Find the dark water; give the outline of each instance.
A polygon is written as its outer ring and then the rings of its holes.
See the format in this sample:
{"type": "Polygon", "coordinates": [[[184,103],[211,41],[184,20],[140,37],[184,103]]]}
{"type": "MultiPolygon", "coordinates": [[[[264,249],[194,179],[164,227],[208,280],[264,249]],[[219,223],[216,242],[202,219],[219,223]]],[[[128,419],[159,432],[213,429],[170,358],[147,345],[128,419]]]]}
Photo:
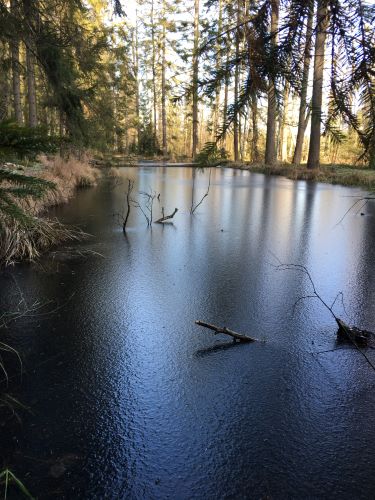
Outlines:
{"type": "MultiPolygon", "coordinates": [[[[115,187],[108,181],[81,193],[70,204],[55,210],[52,215],[81,226],[94,237],[84,243],[51,253],[34,266],[22,265],[1,276],[2,307],[17,300],[16,280],[29,303],[53,298],[46,311],[62,305],[54,314],[19,320],[4,337],[22,353],[25,375],[12,379],[8,390],[32,411],[20,411],[21,423],[11,422],[2,428],[0,442],[1,457],[38,498],[138,499],[297,498],[375,498],[375,375],[360,354],[347,346],[337,346],[335,322],[316,300],[301,302],[293,315],[293,302],[310,291],[307,280],[297,272],[278,272],[272,265],[274,253],[283,261],[303,264],[308,267],[323,297],[331,302],[339,290],[344,292],[347,316],[338,303],[336,313],[363,328],[375,329],[375,209],[367,204],[364,217],[354,210],[336,227],[358,190],[288,180],[226,169],[213,169],[210,193],[193,217],[189,213],[192,193],[191,168],[144,168],[123,170],[121,175],[135,179],[137,190],[156,190],[167,213],[178,207],[174,225],[146,227],[142,214],[133,209],[126,238],[112,214],[121,210],[126,184],[115,187]],[[198,318],[267,340],[263,343],[233,345],[225,336],[215,336],[193,324],[198,318]]],[[[205,194],[208,172],[197,174],[195,199],[205,194]]],[[[366,353],[375,360],[374,350],[366,353]]]]}

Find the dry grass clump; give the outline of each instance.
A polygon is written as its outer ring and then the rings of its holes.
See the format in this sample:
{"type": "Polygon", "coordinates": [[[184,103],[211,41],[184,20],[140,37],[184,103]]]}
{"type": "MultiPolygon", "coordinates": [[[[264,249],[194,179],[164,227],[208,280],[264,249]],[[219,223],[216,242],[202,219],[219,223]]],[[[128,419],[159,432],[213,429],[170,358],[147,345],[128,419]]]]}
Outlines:
{"type": "Polygon", "coordinates": [[[52,182],[56,185],[56,189],[48,194],[40,204],[44,207],[65,203],[74,195],[74,191],[77,189],[96,185],[97,181],[100,176],[100,172],[89,164],[89,159],[85,157],[78,159],[72,156],[68,159],[64,159],[59,156],[49,157],[43,155],[38,158],[39,162],[43,165],[44,169],[36,175],[42,178],[52,182]]]}
{"type": "Polygon", "coordinates": [[[86,235],[84,232],[76,228],[72,228],[68,227],[56,220],[49,220],[44,218],[34,217],[34,223],[27,227],[13,220],[8,220],[0,219],[0,262],[5,265],[9,265],[19,261],[26,260],[32,261],[39,256],[42,252],[55,245],[64,241],[77,241],[83,239],[86,235]]]}
{"type": "MultiPolygon", "coordinates": [[[[9,208],[0,210],[0,265],[9,265],[22,260],[34,260],[44,251],[53,246],[64,241],[79,240],[86,236],[82,231],[65,226],[58,221],[45,218],[41,214],[47,207],[67,202],[73,195],[77,188],[95,185],[100,174],[96,169],[90,166],[87,158],[79,159],[72,157],[66,160],[58,156],[53,157],[41,156],[38,161],[44,168],[31,172],[24,172],[24,176],[42,179],[53,183],[41,195],[26,195],[18,198],[13,196],[11,192],[7,195],[9,200],[13,203],[12,214],[9,208]]],[[[3,181],[1,185],[3,189],[10,189],[14,186],[9,182],[15,182],[15,179],[3,181]]]]}

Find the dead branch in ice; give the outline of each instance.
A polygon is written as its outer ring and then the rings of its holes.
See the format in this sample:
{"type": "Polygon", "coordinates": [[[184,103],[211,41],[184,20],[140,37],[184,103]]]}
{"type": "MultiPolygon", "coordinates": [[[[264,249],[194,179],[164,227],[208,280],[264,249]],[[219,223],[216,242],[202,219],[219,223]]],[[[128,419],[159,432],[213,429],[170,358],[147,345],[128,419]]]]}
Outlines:
{"type": "Polygon", "coordinates": [[[211,169],[210,167],[209,174],[209,180],[207,190],[206,192],[198,203],[194,206],[193,205],[193,200],[192,198],[192,203],[190,211],[191,214],[194,214],[195,210],[200,206],[209,193],[211,181],[211,169]]]}
{"type": "MultiPolygon", "coordinates": [[[[374,196],[368,196],[364,197],[356,196],[358,198],[350,207],[344,214],[341,218],[335,225],[334,227],[335,227],[341,224],[348,214],[357,206],[361,203],[362,203],[358,211],[360,212],[367,204],[370,200],[374,200],[375,198],[374,196]]],[[[365,215],[362,212],[361,215],[365,215]]]]}
{"type": "Polygon", "coordinates": [[[150,190],[150,192],[146,192],[142,191],[138,193],[145,199],[145,204],[143,205],[138,201],[133,199],[132,201],[133,205],[134,206],[139,209],[140,209],[146,220],[148,226],[151,226],[153,221],[153,207],[154,201],[156,197],[156,192],[150,190]]]}
{"type": "Polygon", "coordinates": [[[173,212],[174,213],[170,213],[172,214],[166,216],[164,212],[164,207],[162,207],[162,217],[155,221],[155,223],[162,223],[169,222],[174,217],[178,210],[176,207],[173,212]]]}
{"type": "Polygon", "coordinates": [[[125,234],[126,230],[126,227],[130,213],[131,207],[131,195],[134,185],[134,181],[129,179],[128,180],[128,187],[126,195],[126,199],[127,209],[126,215],[123,222],[123,231],[125,234]]]}
{"type": "MultiPolygon", "coordinates": [[[[153,224],[154,210],[154,202],[156,198],[160,202],[160,192],[158,196],[155,191],[150,190],[149,192],[141,191],[139,193],[141,200],[135,199],[132,195],[134,184],[133,180],[128,179],[128,186],[125,198],[125,203],[121,213],[114,213],[113,216],[118,218],[117,219],[118,224],[121,225],[124,233],[126,232],[126,228],[130,213],[132,207],[139,209],[145,218],[148,228],[153,224]]],[[[177,212],[177,207],[170,215],[165,215],[164,211],[164,207],[162,207],[162,217],[155,221],[155,223],[163,223],[171,221],[177,212]]]]}
{"type": "Polygon", "coordinates": [[[196,324],[211,330],[214,331],[214,334],[222,333],[231,336],[235,341],[237,340],[241,342],[253,342],[259,340],[236,332],[225,327],[219,327],[215,325],[203,321],[197,320],[196,319],[195,324],[196,324]]]}
{"type": "Polygon", "coordinates": [[[330,313],[338,326],[338,330],[337,335],[342,337],[343,336],[359,351],[371,368],[375,371],[375,366],[374,364],[363,350],[361,346],[365,346],[370,336],[375,337],[375,333],[360,329],[354,326],[349,326],[334,313],[333,309],[338,297],[343,296],[342,292],[338,293],[330,306],[318,292],[314,282],[310,273],[305,266],[298,264],[288,264],[282,263],[275,255],[274,257],[278,262],[278,264],[274,266],[278,271],[292,270],[303,273],[307,277],[311,287],[312,293],[299,298],[294,304],[294,310],[300,301],[311,298],[318,299],[321,303],[330,313]]]}
{"type": "Polygon", "coordinates": [[[117,219],[118,224],[122,226],[122,229],[125,235],[126,230],[126,226],[130,215],[131,208],[133,201],[131,197],[132,192],[134,187],[134,181],[130,179],[127,179],[128,183],[127,191],[125,197],[125,203],[121,213],[117,213],[113,214],[117,219]]]}

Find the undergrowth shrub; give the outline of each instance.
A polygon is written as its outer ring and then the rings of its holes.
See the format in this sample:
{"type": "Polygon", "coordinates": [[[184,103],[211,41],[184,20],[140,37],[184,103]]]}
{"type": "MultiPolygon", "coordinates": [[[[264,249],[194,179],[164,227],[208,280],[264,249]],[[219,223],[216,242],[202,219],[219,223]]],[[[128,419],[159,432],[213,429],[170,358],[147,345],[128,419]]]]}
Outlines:
{"type": "Polygon", "coordinates": [[[196,162],[199,166],[204,167],[213,167],[227,163],[228,155],[227,151],[223,148],[219,148],[215,142],[207,142],[199,153],[196,157],[196,162]]]}

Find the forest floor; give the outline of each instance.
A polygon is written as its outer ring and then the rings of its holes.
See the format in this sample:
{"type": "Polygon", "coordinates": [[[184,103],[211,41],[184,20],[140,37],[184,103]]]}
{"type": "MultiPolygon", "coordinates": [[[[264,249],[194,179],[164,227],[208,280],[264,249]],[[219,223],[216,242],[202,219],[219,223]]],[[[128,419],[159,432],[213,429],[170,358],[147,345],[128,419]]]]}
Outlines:
{"type": "Polygon", "coordinates": [[[238,168],[242,170],[247,170],[252,172],[263,173],[267,175],[273,175],[284,176],[292,180],[304,180],[348,186],[355,186],[363,188],[370,191],[375,191],[375,170],[347,165],[323,165],[317,169],[308,169],[304,166],[298,167],[288,164],[277,165],[273,167],[262,165],[231,163],[225,165],[230,168],[238,168]]]}

